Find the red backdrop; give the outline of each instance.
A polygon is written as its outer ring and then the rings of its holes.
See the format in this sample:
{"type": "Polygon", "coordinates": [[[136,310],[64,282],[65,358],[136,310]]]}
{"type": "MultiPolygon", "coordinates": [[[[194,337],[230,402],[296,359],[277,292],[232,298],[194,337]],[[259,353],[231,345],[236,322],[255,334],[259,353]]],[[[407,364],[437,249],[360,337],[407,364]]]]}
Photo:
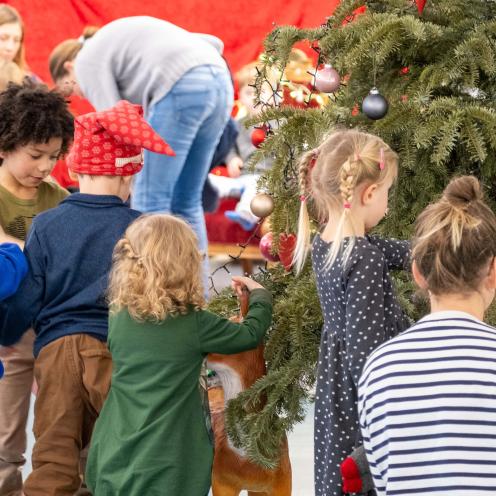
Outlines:
{"type": "Polygon", "coordinates": [[[324,22],[326,17],[332,13],[339,0],[255,0],[248,1],[234,0],[182,0],[177,1],[157,0],[8,0],[7,3],[18,9],[25,22],[27,59],[31,69],[45,81],[50,81],[47,64],[48,56],[54,46],[64,39],[78,37],[86,25],[100,26],[119,17],[138,15],[149,15],[165,19],[189,30],[213,34],[221,38],[225,44],[225,55],[233,71],[237,70],[243,65],[255,59],[261,50],[261,43],[267,33],[272,29],[273,23],[281,25],[294,25],[300,27],[314,27],[324,22]]]}
{"type": "MultiPolygon", "coordinates": [[[[47,83],[51,83],[48,68],[48,58],[51,51],[58,43],[66,39],[79,37],[84,27],[88,25],[101,26],[119,17],[138,15],[149,15],[165,19],[191,31],[214,34],[223,40],[225,45],[224,53],[231,68],[234,72],[257,57],[261,51],[263,39],[271,30],[274,23],[280,25],[294,25],[300,27],[314,27],[324,22],[331,13],[340,0],[253,0],[246,2],[239,0],[181,0],[177,1],[157,0],[6,0],[5,2],[15,7],[20,13],[24,21],[27,61],[32,71],[47,83]]],[[[74,185],[63,162],[59,162],[52,175],[64,186],[74,185]]],[[[71,108],[75,115],[92,110],[86,102],[73,97],[71,108]]]]}

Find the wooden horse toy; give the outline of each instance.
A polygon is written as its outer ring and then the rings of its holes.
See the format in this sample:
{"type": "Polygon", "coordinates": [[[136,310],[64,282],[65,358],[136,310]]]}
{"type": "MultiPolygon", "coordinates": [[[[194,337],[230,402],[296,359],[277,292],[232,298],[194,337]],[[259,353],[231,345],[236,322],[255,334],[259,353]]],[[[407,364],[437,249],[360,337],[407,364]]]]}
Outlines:
{"type": "MultiPolygon", "coordinates": [[[[247,490],[249,496],[291,496],[292,478],[287,439],[285,438],[282,444],[278,466],[272,470],[264,468],[250,461],[241,450],[234,447],[229,440],[225,431],[224,411],[227,401],[235,397],[242,391],[249,388],[255,381],[266,373],[263,343],[255,349],[232,355],[209,354],[207,358],[207,365],[210,369],[214,370],[222,383],[222,387],[211,387],[208,392],[215,446],[212,477],[212,488],[213,496],[238,496],[242,490],[247,490]]],[[[243,293],[240,299],[241,305],[241,314],[239,321],[248,311],[249,298],[247,293],[243,293]]]]}

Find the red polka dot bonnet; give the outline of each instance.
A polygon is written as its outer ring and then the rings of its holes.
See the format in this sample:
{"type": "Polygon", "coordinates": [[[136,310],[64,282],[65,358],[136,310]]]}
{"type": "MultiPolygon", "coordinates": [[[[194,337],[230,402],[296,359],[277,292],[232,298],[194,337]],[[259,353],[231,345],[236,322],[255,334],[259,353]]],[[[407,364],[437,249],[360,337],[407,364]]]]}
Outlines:
{"type": "Polygon", "coordinates": [[[151,127],[143,118],[143,111],[141,106],[122,100],[113,107],[103,111],[85,114],[75,118],[75,126],[74,143],[66,159],[69,168],[76,173],[94,175],[126,176],[138,173],[143,168],[143,160],[142,147],[157,153],[174,156],[174,151],[151,127]]]}

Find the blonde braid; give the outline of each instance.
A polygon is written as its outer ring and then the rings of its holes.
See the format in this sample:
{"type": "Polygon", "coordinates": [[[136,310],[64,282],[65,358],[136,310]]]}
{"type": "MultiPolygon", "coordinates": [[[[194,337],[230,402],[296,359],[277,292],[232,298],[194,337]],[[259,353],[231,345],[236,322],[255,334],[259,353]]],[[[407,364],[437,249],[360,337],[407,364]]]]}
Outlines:
{"type": "MultiPolygon", "coordinates": [[[[352,160],[350,156],[342,165],[339,171],[339,188],[343,203],[343,211],[336,229],[335,237],[325,262],[324,269],[329,270],[332,266],[340,254],[344,238],[344,231],[346,218],[349,214],[351,209],[353,198],[355,188],[359,174],[359,169],[361,161],[359,154],[357,152],[352,160]]],[[[348,259],[354,244],[353,237],[349,242],[341,257],[344,265],[348,259]]]]}
{"type": "Polygon", "coordinates": [[[349,159],[345,161],[340,170],[340,184],[339,188],[342,197],[345,210],[349,211],[352,203],[354,191],[357,180],[360,161],[360,157],[356,155],[353,160],[349,159]]]}
{"type": "Polygon", "coordinates": [[[298,181],[300,196],[300,209],[298,223],[297,241],[293,256],[293,261],[297,273],[300,273],[304,265],[310,246],[310,220],[306,203],[310,192],[310,175],[319,154],[319,150],[315,149],[304,154],[300,162],[298,172],[298,181]]]}
{"type": "Polygon", "coordinates": [[[300,199],[306,198],[310,188],[309,184],[310,180],[309,173],[312,161],[316,158],[316,153],[316,151],[309,152],[309,157],[304,157],[301,161],[299,165],[298,174],[298,182],[300,195],[300,199]]]}

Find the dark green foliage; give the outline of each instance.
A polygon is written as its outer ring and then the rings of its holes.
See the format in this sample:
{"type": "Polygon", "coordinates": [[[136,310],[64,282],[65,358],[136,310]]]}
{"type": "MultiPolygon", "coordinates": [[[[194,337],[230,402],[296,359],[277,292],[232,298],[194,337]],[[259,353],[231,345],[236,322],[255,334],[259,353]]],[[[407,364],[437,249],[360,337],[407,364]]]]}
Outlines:
{"type": "MultiPolygon", "coordinates": [[[[259,380],[249,389],[230,402],[226,417],[228,432],[235,445],[243,446],[250,457],[262,465],[269,467],[273,466],[284,434],[304,418],[304,402],[310,398],[310,390],[315,380],[314,367],[317,357],[322,319],[312,271],[309,265],[299,278],[287,273],[280,267],[258,273],[254,278],[274,294],[274,323],[267,336],[265,355],[267,362],[268,374],[259,380]],[[264,408],[259,407],[265,402],[264,408]]],[[[211,303],[210,310],[226,315],[236,314],[236,300],[232,298],[232,292],[226,291],[211,303]]]]}
{"type": "MultiPolygon", "coordinates": [[[[272,66],[284,68],[294,42],[307,39],[320,48],[319,61],[331,63],[341,74],[343,83],[340,91],[331,97],[330,103],[321,110],[302,110],[286,106],[276,109],[264,109],[258,121],[278,123],[257,153],[258,158],[269,153],[276,157],[273,167],[261,183],[274,196],[275,208],[270,220],[276,241],[279,232],[295,232],[298,213],[297,164],[301,152],[318,144],[323,136],[337,126],[358,127],[383,137],[400,155],[399,177],[390,200],[390,213],[376,230],[385,234],[402,238],[410,236],[414,220],[427,203],[437,198],[452,176],[473,173],[483,181],[490,204],[496,201],[496,2],[489,0],[428,0],[423,14],[419,16],[414,2],[403,0],[367,1],[367,13],[343,25],[345,19],[351,20],[353,10],[363,4],[363,0],[343,0],[337,10],[323,25],[312,30],[299,30],[293,27],[277,27],[265,40],[264,66],[258,79],[258,87],[262,84],[266,71],[272,66]],[[374,84],[389,101],[390,111],[384,119],[372,122],[360,112],[353,116],[352,109],[361,103],[374,84]]],[[[264,465],[271,465],[283,434],[302,418],[301,406],[313,382],[321,321],[319,306],[310,267],[299,278],[286,274],[278,267],[261,276],[274,293],[276,302],[273,328],[268,337],[266,352],[269,374],[228,406],[228,429],[237,444],[243,445],[254,460],[264,465]],[[260,413],[250,413],[246,407],[266,398],[268,403],[260,413]]],[[[405,308],[414,318],[426,310],[425,300],[413,294],[408,277],[396,277],[397,288],[405,308]]]]}

